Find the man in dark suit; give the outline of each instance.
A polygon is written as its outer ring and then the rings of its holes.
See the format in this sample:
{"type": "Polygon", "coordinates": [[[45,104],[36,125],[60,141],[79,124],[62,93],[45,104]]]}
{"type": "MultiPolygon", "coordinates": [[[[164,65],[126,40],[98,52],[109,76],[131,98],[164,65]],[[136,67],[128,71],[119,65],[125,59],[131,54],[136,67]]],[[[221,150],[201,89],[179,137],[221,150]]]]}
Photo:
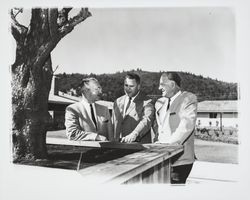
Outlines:
{"type": "Polygon", "coordinates": [[[177,72],[168,72],[167,73],[163,73],[160,79],[160,83],[159,88],[162,92],[162,98],[158,99],[155,105],[156,110],[157,132],[157,143],[165,143],[173,145],[175,144],[184,145],[184,152],[178,155],[173,158],[172,162],[171,184],[184,184],[192,168],[194,160],[194,136],[195,126],[197,115],[197,99],[195,95],[189,92],[181,91],[180,87],[181,85],[181,79],[177,72]]]}
{"type": "Polygon", "coordinates": [[[124,83],[124,87],[125,95],[122,96],[115,100],[113,108],[114,137],[116,141],[119,141],[127,143],[135,142],[146,143],[152,143],[151,136],[151,126],[154,119],[154,107],[151,102],[151,100],[143,94],[140,90],[140,77],[136,74],[132,73],[128,73],[125,78],[124,83]]]}

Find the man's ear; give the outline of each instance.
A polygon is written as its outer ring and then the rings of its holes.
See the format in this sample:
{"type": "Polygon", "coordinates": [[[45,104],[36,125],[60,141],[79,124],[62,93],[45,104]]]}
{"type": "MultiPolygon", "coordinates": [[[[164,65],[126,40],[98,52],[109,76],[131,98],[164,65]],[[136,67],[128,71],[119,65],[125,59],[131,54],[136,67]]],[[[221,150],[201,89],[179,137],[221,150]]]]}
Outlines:
{"type": "Polygon", "coordinates": [[[138,84],[138,88],[140,91],[141,86],[142,85],[138,84]]]}
{"type": "Polygon", "coordinates": [[[174,88],[176,87],[176,85],[175,81],[171,81],[171,87],[174,88]]]}

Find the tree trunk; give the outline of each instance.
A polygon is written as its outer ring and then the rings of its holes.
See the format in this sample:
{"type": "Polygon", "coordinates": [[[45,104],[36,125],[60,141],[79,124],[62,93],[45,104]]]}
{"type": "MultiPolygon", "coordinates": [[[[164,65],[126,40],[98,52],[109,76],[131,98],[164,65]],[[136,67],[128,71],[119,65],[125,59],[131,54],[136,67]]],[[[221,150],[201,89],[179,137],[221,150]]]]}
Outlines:
{"type": "Polygon", "coordinates": [[[47,75],[37,83],[33,85],[35,77],[26,77],[28,80],[27,84],[23,85],[19,82],[24,78],[25,74],[24,72],[21,72],[22,64],[16,68],[21,70],[17,73],[13,73],[12,80],[12,100],[13,122],[12,138],[13,144],[13,161],[16,162],[20,161],[20,159],[24,159],[33,160],[39,158],[46,158],[46,123],[49,119],[48,106],[48,98],[52,76],[52,70],[50,56],[45,63],[43,69],[50,69],[47,73],[43,71],[42,73],[47,75]]]}
{"type": "Polygon", "coordinates": [[[12,131],[13,157],[13,162],[19,162],[27,160],[31,161],[37,159],[43,159],[47,157],[46,144],[46,123],[49,119],[48,106],[48,99],[53,73],[50,53],[64,36],[71,32],[75,26],[91,15],[87,8],[83,9],[73,18],[68,21],[68,14],[72,8],[65,8],[60,11],[56,9],[32,9],[31,19],[29,28],[27,28],[17,22],[15,17],[23,9],[19,9],[17,14],[15,15],[12,8],[11,12],[12,24],[11,28],[12,34],[16,41],[16,58],[15,62],[12,66],[12,131]]]}
{"type": "Polygon", "coordinates": [[[53,74],[50,53],[41,64],[35,64],[40,55],[38,54],[40,46],[46,42],[50,36],[48,21],[47,17],[42,17],[48,13],[45,10],[37,9],[36,10],[32,10],[31,31],[25,35],[25,41],[17,43],[16,59],[14,64],[12,66],[12,100],[13,128],[12,132],[13,152],[13,161],[18,162],[23,159],[28,160],[41,159],[46,158],[46,123],[48,120],[49,115],[48,110],[48,97],[53,74]]]}

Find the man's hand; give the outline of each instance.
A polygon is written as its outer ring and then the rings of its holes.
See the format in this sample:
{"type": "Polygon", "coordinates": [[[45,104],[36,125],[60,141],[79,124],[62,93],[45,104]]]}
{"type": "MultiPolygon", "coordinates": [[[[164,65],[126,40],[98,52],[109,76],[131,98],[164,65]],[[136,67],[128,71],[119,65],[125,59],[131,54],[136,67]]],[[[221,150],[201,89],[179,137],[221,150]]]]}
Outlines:
{"type": "Polygon", "coordinates": [[[130,143],[135,141],[137,136],[135,135],[137,134],[131,133],[130,134],[124,137],[122,137],[121,142],[124,143],[130,143]]]}
{"type": "Polygon", "coordinates": [[[97,138],[96,136],[95,141],[108,141],[106,137],[101,135],[97,135],[97,138]]]}

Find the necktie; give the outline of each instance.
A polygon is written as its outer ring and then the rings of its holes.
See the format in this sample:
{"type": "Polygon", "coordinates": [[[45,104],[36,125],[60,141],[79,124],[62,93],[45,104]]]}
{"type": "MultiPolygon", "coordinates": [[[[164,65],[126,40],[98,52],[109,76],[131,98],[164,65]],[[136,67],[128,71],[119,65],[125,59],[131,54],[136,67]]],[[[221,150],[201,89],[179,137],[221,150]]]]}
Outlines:
{"type": "Polygon", "coordinates": [[[168,103],[166,111],[167,110],[168,111],[170,106],[171,98],[168,98],[168,103]]]}
{"type": "Polygon", "coordinates": [[[131,103],[131,99],[133,98],[129,97],[129,100],[126,107],[125,112],[126,114],[128,107],[129,109],[129,107],[131,103]]]}
{"type": "Polygon", "coordinates": [[[97,125],[94,112],[92,104],[90,104],[91,112],[91,116],[96,128],[97,128],[97,125]]]}

